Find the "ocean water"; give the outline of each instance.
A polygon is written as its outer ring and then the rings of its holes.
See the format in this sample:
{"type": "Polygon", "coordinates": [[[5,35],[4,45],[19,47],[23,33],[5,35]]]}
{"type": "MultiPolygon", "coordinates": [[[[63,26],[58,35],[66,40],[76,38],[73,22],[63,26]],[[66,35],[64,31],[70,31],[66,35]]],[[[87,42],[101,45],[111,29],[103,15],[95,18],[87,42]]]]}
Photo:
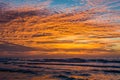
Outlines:
{"type": "Polygon", "coordinates": [[[120,59],[118,58],[114,59],[110,58],[106,58],[92,59],[75,58],[57,59],[48,59],[30,58],[0,58],[0,80],[120,80],[120,59]]]}

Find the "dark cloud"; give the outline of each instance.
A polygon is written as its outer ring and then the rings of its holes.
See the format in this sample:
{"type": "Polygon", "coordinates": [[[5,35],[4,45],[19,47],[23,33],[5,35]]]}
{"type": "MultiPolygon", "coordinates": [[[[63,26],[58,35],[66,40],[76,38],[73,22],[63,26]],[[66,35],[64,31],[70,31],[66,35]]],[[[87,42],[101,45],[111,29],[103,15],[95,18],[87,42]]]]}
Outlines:
{"type": "Polygon", "coordinates": [[[9,51],[7,52],[11,51],[10,52],[12,51],[13,52],[17,51],[18,52],[31,51],[36,49],[32,48],[21,45],[14,44],[6,42],[2,42],[4,43],[0,44],[0,52],[9,51]]]}
{"type": "Polygon", "coordinates": [[[48,36],[52,36],[52,33],[37,33],[31,36],[33,37],[37,37],[48,36]]]}
{"type": "Polygon", "coordinates": [[[10,21],[19,17],[23,18],[27,17],[31,16],[29,17],[36,16],[40,16],[40,17],[49,15],[49,10],[45,9],[41,9],[43,10],[36,10],[22,11],[10,10],[6,11],[2,11],[2,13],[0,15],[0,23],[5,23],[10,21]]]}

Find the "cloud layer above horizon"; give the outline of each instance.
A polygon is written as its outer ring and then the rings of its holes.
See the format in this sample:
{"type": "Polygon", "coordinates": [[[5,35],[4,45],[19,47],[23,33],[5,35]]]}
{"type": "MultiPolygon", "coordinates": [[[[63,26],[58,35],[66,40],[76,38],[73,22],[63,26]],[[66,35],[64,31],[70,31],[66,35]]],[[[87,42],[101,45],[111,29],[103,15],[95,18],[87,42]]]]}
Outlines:
{"type": "MultiPolygon", "coordinates": [[[[113,55],[114,53],[119,54],[120,50],[119,46],[120,42],[120,5],[120,1],[118,0],[112,1],[114,0],[62,0],[64,1],[58,0],[1,0],[0,3],[0,24],[1,22],[0,29],[0,45],[3,45],[0,50],[4,52],[5,55],[11,53],[8,48],[12,46],[14,48],[16,47],[15,53],[19,53],[19,48],[23,49],[22,52],[24,52],[24,47],[26,52],[27,51],[31,51],[27,53],[31,54],[29,55],[37,54],[41,55],[41,53],[51,55],[56,54],[63,55],[60,53],[66,54],[64,53],[73,54],[86,54],[90,53],[92,56],[94,52],[96,55],[103,54],[108,54],[113,55]],[[37,52],[34,52],[34,48],[37,49],[37,52]],[[5,50],[2,49],[5,47],[5,50]],[[32,49],[33,51],[30,50],[32,49]]],[[[23,55],[27,52],[20,54],[23,55]]]]}

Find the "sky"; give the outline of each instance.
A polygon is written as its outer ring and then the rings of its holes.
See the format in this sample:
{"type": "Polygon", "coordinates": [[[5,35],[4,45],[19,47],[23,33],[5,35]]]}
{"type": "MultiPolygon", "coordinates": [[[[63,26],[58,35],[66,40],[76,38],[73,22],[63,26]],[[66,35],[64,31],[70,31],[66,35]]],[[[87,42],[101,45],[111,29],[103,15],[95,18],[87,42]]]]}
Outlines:
{"type": "Polygon", "coordinates": [[[119,4],[120,6],[120,1],[118,0],[113,0],[115,1],[111,0],[99,0],[101,1],[97,0],[1,0],[1,2],[13,3],[11,4],[18,6],[22,6],[24,4],[37,4],[43,2],[49,2],[51,3],[47,5],[53,6],[58,5],[65,5],[66,7],[77,6],[83,6],[87,4],[90,4],[91,6],[95,5],[93,6],[97,5],[101,5],[106,4],[107,6],[111,6],[111,9],[114,9],[119,10],[120,8],[119,4]]]}
{"type": "Polygon", "coordinates": [[[34,8],[32,7],[36,8],[40,8],[42,4],[43,8],[44,7],[50,8],[56,10],[56,11],[60,11],[64,12],[66,11],[70,12],[76,10],[76,11],[80,11],[92,9],[96,8],[97,10],[97,8],[101,10],[104,9],[102,10],[106,9],[110,11],[117,11],[115,12],[119,14],[120,10],[120,5],[119,7],[120,3],[120,0],[1,0],[0,2],[7,3],[7,7],[9,4],[9,9],[19,8],[23,7],[21,8],[25,8],[25,6],[34,8]]]}
{"type": "Polygon", "coordinates": [[[0,2],[3,2],[9,4],[11,8],[16,8],[14,7],[19,8],[25,6],[33,6],[34,8],[36,7],[40,7],[38,6],[43,5],[49,8],[55,9],[61,11],[66,11],[64,10],[69,9],[70,11],[73,10],[86,10],[92,8],[96,8],[100,7],[104,9],[105,8],[112,10],[115,10],[119,12],[120,10],[120,5],[119,7],[120,3],[120,0],[113,0],[115,1],[111,0],[1,0],[0,2]]]}
{"type": "Polygon", "coordinates": [[[61,1],[61,0],[2,0],[3,2],[10,2],[15,4],[22,4],[26,2],[28,3],[33,3],[34,4],[34,3],[43,2],[43,1],[51,1],[52,2],[52,5],[56,5],[56,4],[67,4],[67,5],[73,5],[73,4],[75,5],[75,4],[83,4],[85,1],[84,0],[63,0],[61,1]],[[78,3],[76,3],[77,1],[78,3]],[[75,3],[75,4],[74,3],[75,3]]]}
{"type": "Polygon", "coordinates": [[[0,56],[4,56],[8,55],[13,56],[31,56],[36,55],[43,56],[53,56],[53,54],[56,58],[58,55],[63,57],[64,55],[73,57],[71,56],[77,55],[77,57],[81,56],[82,55],[90,55],[95,56],[93,55],[105,56],[103,55],[115,56],[120,55],[120,26],[120,0],[1,0],[0,3],[0,9],[2,13],[0,13],[3,16],[0,16],[0,21],[3,25],[0,25],[0,45],[1,45],[0,49],[3,54],[1,55],[0,56]],[[4,2],[5,4],[6,5],[2,6],[4,2]]]}

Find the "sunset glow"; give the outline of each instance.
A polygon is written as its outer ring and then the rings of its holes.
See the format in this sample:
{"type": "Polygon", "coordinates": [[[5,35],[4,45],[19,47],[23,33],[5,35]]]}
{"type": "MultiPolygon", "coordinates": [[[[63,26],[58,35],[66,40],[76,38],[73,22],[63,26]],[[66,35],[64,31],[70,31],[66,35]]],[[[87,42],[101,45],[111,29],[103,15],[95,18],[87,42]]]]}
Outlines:
{"type": "MultiPolygon", "coordinates": [[[[114,1],[108,0],[107,1],[101,0],[102,1],[94,0],[95,1],[89,0],[72,0],[58,3],[56,0],[48,0],[42,1],[44,0],[38,0],[38,2],[34,1],[30,1],[14,0],[9,1],[5,0],[2,0],[0,5],[0,10],[2,11],[1,16],[1,23],[0,28],[1,28],[0,32],[1,36],[0,35],[1,45],[3,41],[14,44],[32,48],[38,51],[47,52],[49,52],[49,54],[52,54],[53,50],[57,54],[63,53],[66,49],[73,54],[77,52],[79,55],[79,50],[83,49],[87,51],[86,52],[85,54],[89,53],[90,55],[89,50],[95,51],[94,50],[99,52],[100,51],[107,52],[107,56],[111,50],[114,53],[119,54],[120,50],[119,44],[120,42],[120,33],[119,31],[120,27],[119,21],[120,23],[119,6],[119,0],[114,1]]],[[[8,53],[10,56],[9,51],[11,54],[11,50],[5,51],[7,50],[1,49],[1,53],[8,53]]],[[[17,53],[13,49],[12,53],[17,53]]],[[[30,54],[26,52],[24,55],[28,55],[30,54]]]]}
{"type": "Polygon", "coordinates": [[[0,0],[0,80],[120,80],[120,0],[0,0]]]}

